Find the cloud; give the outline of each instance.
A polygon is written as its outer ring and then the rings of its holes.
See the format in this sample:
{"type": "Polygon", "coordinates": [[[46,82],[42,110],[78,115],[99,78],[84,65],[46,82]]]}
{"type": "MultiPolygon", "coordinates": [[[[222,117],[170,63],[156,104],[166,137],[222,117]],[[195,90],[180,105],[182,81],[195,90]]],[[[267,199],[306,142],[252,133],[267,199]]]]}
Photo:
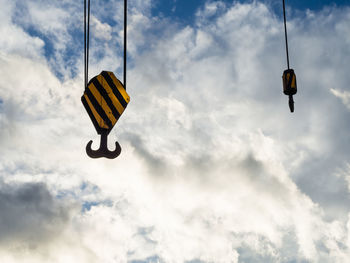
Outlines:
{"type": "Polygon", "coordinates": [[[94,29],[95,35],[95,37],[100,38],[103,40],[107,40],[105,41],[111,40],[111,33],[112,27],[105,23],[101,23],[99,20],[92,16],[91,19],[91,25],[94,29]]]}
{"type": "Polygon", "coordinates": [[[340,99],[345,106],[349,109],[350,107],[349,102],[350,104],[350,93],[347,91],[339,91],[335,89],[332,89],[330,90],[333,95],[340,99]]]}
{"type": "Polygon", "coordinates": [[[0,3],[3,7],[0,12],[1,16],[1,20],[0,33],[6,37],[2,38],[0,41],[0,49],[2,53],[11,54],[17,54],[22,56],[36,58],[42,54],[41,50],[44,45],[44,43],[41,39],[37,38],[32,38],[21,28],[11,22],[11,15],[15,10],[15,4],[12,2],[8,2],[3,0],[0,3]]]}
{"type": "MultiPolygon", "coordinates": [[[[307,12],[289,20],[291,62],[297,74],[299,91],[295,98],[297,111],[291,116],[281,85],[281,75],[285,67],[282,21],[273,13],[268,5],[257,2],[248,4],[238,3],[208,2],[196,12],[194,24],[184,26],[164,18],[152,17],[152,1],[136,1],[130,7],[130,59],[128,77],[128,90],[132,101],[109,137],[110,146],[118,139],[123,147],[122,155],[116,160],[90,160],[85,156],[84,147],[92,137],[97,145],[98,137],[80,102],[82,91],[81,43],[82,29],[78,29],[80,19],[70,14],[79,12],[82,7],[69,1],[52,4],[40,1],[29,1],[15,9],[11,1],[0,0],[7,10],[1,18],[3,31],[8,28],[15,45],[0,41],[0,176],[3,181],[0,190],[0,206],[8,213],[0,214],[2,246],[0,256],[7,262],[46,262],[262,262],[346,262],[349,258],[349,241],[348,132],[347,88],[349,63],[345,56],[348,44],[349,9],[328,8],[315,13],[307,12]],[[27,249],[9,248],[8,240],[27,249]],[[52,43],[53,54],[45,53],[45,46],[52,43]],[[16,11],[22,14],[22,18],[10,19],[16,11]],[[77,32],[69,29],[74,23],[77,32]],[[30,247],[27,239],[37,245],[30,247]]],[[[114,70],[120,78],[122,22],[120,1],[108,1],[93,13],[94,34],[91,53],[91,76],[106,68],[114,70]]]]}
{"type": "MultiPolygon", "coordinates": [[[[2,181],[0,188],[0,231],[1,235],[0,240],[0,258],[6,262],[18,262],[24,260],[28,262],[44,262],[50,258],[50,251],[53,247],[60,248],[57,246],[65,235],[67,228],[71,223],[72,219],[72,215],[76,209],[72,202],[56,199],[44,183],[13,183],[9,184],[2,181]]],[[[70,242],[65,236],[65,241],[70,242]]]]}
{"type": "Polygon", "coordinates": [[[10,185],[2,183],[0,193],[0,206],[1,210],[0,221],[0,230],[1,234],[0,243],[6,246],[15,241],[21,241],[29,247],[38,244],[48,242],[60,233],[69,220],[69,210],[65,208],[63,204],[61,204],[54,199],[44,184],[40,184],[30,183],[22,185],[10,185]]]}

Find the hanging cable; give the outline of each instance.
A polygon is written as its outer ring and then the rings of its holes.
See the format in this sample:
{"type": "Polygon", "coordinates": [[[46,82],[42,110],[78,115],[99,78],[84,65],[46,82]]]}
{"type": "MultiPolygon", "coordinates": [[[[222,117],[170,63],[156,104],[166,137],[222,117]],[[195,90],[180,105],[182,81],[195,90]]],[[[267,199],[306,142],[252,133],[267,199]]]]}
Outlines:
{"type": "Polygon", "coordinates": [[[285,1],[286,0],[283,0],[283,9],[284,21],[285,37],[286,52],[287,62],[287,66],[289,70],[290,68],[289,63],[289,59],[288,44],[287,30],[286,19],[285,1]]]}
{"type": "Polygon", "coordinates": [[[90,0],[88,0],[88,4],[86,0],[84,0],[84,88],[88,87],[87,86],[88,80],[88,74],[89,54],[89,37],[90,29],[89,31],[90,17],[90,0]]]}
{"type": "Polygon", "coordinates": [[[88,82],[88,74],[89,58],[89,43],[90,27],[90,0],[88,0],[88,13],[87,17],[88,15],[87,28],[87,55],[86,72],[86,82],[88,82]]]}
{"type": "Polygon", "coordinates": [[[282,79],[283,79],[283,90],[284,94],[289,96],[289,107],[291,112],[294,112],[294,104],[293,95],[297,94],[297,89],[296,76],[293,69],[290,69],[289,59],[288,44],[287,30],[286,19],[286,15],[285,0],[283,0],[283,13],[284,21],[285,41],[287,62],[287,65],[288,69],[284,71],[282,79]]]}
{"type": "MultiPolygon", "coordinates": [[[[89,53],[89,42],[90,26],[89,28],[90,20],[90,0],[88,0],[87,4],[87,0],[84,0],[84,89],[87,85],[88,81],[88,75],[89,53]]],[[[124,87],[126,90],[126,86],[127,64],[127,0],[124,0],[124,48],[123,69],[123,79],[124,87]]]]}
{"type": "Polygon", "coordinates": [[[107,146],[107,137],[110,132],[127,106],[130,101],[130,98],[126,91],[127,59],[127,0],[124,0],[124,53],[123,64],[124,86],[120,82],[112,72],[103,70],[100,74],[94,77],[89,81],[88,75],[89,61],[90,9],[90,0],[84,0],[84,92],[81,98],[82,103],[88,114],[97,132],[101,136],[100,143],[100,148],[96,150],[92,150],[91,146],[94,141],[90,140],[86,147],[86,152],[89,157],[94,158],[98,158],[102,157],[112,159],[118,157],[121,152],[121,148],[118,142],[115,142],[115,151],[110,151],[107,146]]]}
{"type": "Polygon", "coordinates": [[[86,78],[86,0],[84,0],[84,89],[85,89],[87,85],[86,78]]]}
{"type": "Polygon", "coordinates": [[[123,78],[124,88],[126,91],[126,80],[127,62],[127,0],[124,0],[124,67],[123,78]]]}

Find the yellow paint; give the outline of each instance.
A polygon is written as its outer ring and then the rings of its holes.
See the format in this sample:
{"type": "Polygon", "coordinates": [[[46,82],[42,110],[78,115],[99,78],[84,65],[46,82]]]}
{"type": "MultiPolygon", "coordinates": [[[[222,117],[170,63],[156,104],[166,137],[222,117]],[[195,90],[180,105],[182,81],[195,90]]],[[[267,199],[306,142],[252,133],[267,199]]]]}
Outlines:
{"type": "Polygon", "coordinates": [[[293,76],[291,86],[291,88],[296,88],[296,78],[294,74],[293,76]]]}
{"type": "Polygon", "coordinates": [[[109,107],[107,103],[103,97],[98,91],[96,87],[95,87],[93,83],[91,83],[88,87],[99,104],[103,109],[107,116],[110,120],[112,123],[112,127],[116,122],[117,121],[116,119],[112,113],[112,111],[109,107]]]}
{"type": "Polygon", "coordinates": [[[98,75],[97,78],[100,83],[104,89],[105,89],[113,104],[115,108],[116,108],[120,115],[122,114],[125,109],[120,103],[119,101],[113,93],[112,89],[110,88],[108,84],[101,75],[98,75]]]}
{"type": "Polygon", "coordinates": [[[290,88],[294,88],[295,90],[296,86],[296,77],[293,73],[292,77],[290,73],[288,73],[283,76],[284,82],[286,85],[289,81],[291,76],[292,78],[292,80],[290,88]]]}
{"type": "Polygon", "coordinates": [[[127,103],[131,102],[130,101],[130,98],[120,81],[118,80],[112,72],[108,72],[108,73],[112,79],[115,85],[118,89],[121,94],[127,103]]]}
{"type": "Polygon", "coordinates": [[[100,127],[103,128],[107,129],[109,128],[105,123],[98,113],[93,106],[91,102],[86,94],[84,94],[84,96],[96,120],[99,124],[100,127]]]}

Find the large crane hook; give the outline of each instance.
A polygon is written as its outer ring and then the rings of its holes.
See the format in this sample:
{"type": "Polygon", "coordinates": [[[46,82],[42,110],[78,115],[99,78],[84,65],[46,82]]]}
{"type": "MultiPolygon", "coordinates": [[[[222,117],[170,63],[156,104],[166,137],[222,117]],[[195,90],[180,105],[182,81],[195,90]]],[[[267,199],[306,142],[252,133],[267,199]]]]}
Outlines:
{"type": "Polygon", "coordinates": [[[101,133],[100,144],[100,146],[98,150],[92,150],[91,146],[93,142],[94,141],[90,140],[86,147],[86,152],[89,157],[94,158],[99,158],[104,157],[109,159],[113,159],[119,156],[121,152],[121,148],[120,144],[116,141],[115,143],[115,147],[116,147],[114,151],[110,151],[107,146],[107,139],[108,131],[106,130],[101,133]]]}
{"type": "Polygon", "coordinates": [[[115,142],[116,149],[113,151],[108,150],[107,143],[107,137],[110,132],[127,106],[130,100],[130,98],[126,91],[126,79],[127,31],[127,0],[124,0],[124,81],[124,85],[119,81],[111,71],[103,71],[88,82],[89,39],[90,4],[90,0],[84,2],[84,67],[84,93],[81,99],[84,106],[97,132],[100,136],[100,147],[96,150],[92,150],[92,139],[86,146],[86,152],[89,157],[94,158],[99,158],[103,157],[113,159],[119,156],[121,152],[121,148],[119,143],[115,142]]]}

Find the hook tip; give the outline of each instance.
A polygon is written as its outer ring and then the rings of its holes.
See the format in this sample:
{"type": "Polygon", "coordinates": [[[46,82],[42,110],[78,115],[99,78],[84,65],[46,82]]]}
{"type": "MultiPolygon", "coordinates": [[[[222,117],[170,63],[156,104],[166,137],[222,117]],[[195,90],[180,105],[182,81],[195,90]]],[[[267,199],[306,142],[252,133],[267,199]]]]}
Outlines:
{"type": "Polygon", "coordinates": [[[109,151],[107,148],[101,147],[97,150],[92,150],[91,146],[93,142],[91,139],[86,146],[86,152],[89,157],[94,158],[99,158],[104,157],[109,159],[113,159],[119,156],[121,152],[121,147],[120,145],[116,140],[115,145],[116,147],[114,151],[109,151]]]}

